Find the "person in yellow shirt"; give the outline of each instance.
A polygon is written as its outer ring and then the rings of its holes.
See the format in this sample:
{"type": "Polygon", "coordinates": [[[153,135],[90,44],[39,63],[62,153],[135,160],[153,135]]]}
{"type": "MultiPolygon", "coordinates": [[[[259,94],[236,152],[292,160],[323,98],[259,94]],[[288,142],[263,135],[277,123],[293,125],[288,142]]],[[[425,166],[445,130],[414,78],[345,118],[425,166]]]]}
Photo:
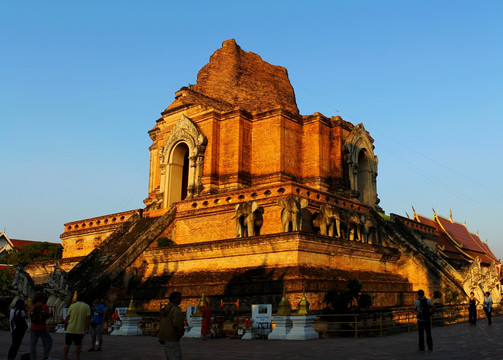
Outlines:
{"type": "Polygon", "coordinates": [[[70,306],[65,321],[67,325],[66,331],[64,353],[64,360],[67,360],[69,349],[72,343],[74,343],[76,347],[76,360],[80,360],[80,355],[84,334],[89,331],[90,308],[89,305],[84,302],[82,294],[78,294],[77,301],[70,306]]]}

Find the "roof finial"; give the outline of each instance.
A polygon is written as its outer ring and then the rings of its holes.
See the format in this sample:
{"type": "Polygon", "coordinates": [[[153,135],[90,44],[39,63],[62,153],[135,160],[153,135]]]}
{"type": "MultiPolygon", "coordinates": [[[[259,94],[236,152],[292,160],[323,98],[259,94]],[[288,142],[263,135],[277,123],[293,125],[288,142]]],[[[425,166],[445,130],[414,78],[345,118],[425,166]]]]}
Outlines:
{"type": "Polygon", "coordinates": [[[452,224],[453,222],[452,207],[451,208],[450,206],[450,220],[452,224]]]}
{"type": "Polygon", "coordinates": [[[432,208],[434,215],[435,217],[437,215],[434,208],[432,208]]]}
{"type": "Polygon", "coordinates": [[[415,217],[416,213],[415,209],[413,205],[411,205],[413,212],[414,215],[415,217]]]}
{"type": "Polygon", "coordinates": [[[406,210],[405,213],[408,219],[410,219],[410,217],[408,213],[407,212],[406,210]]]}

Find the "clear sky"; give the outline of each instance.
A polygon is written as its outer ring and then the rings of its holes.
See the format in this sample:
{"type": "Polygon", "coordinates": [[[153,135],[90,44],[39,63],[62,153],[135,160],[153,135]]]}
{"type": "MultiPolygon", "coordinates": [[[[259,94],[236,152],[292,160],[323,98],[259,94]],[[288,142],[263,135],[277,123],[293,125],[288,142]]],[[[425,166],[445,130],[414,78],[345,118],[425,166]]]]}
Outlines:
{"type": "Polygon", "coordinates": [[[58,242],[66,222],[143,207],[147,192],[150,138],[147,133],[174,98],[175,90],[196,82],[196,74],[225,39],[233,38],[246,51],[257,52],[266,62],[287,67],[301,114],[320,112],[327,116],[339,115],[354,124],[363,123],[375,141],[375,154],[379,157],[378,194],[385,213],[412,214],[411,205],[422,215],[433,217],[432,208],[448,218],[450,206],[455,219],[486,240],[497,257],[503,257],[502,213],[503,55],[503,1],[386,1],[253,1],[4,1],[0,6],[0,226],[12,238],[58,242]]]}

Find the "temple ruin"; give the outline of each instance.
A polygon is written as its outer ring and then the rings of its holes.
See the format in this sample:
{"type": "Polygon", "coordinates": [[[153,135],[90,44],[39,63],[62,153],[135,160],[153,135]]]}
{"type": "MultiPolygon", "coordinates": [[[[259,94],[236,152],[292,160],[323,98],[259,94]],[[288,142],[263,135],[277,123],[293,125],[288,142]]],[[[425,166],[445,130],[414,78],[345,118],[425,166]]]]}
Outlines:
{"type": "MultiPolygon", "coordinates": [[[[323,296],[330,287],[343,288],[348,280],[355,278],[362,282],[364,291],[372,295],[375,307],[410,306],[419,287],[431,298],[435,291],[450,288],[463,292],[478,288],[494,292],[493,299],[499,303],[499,260],[472,233],[461,234],[457,226],[447,229],[444,220],[416,215],[414,219],[386,213],[380,208],[377,190],[378,162],[371,136],[362,124],[353,124],[337,116],[327,117],[320,113],[300,115],[286,68],[266,63],[259,55],[242,50],[234,40],[226,40],[198,73],[196,84],[181,88],[148,133],[151,139],[148,192],[144,208],[66,223],[61,237],[64,253],[57,269],[65,272],[70,288],[90,294],[124,296],[124,289],[135,279],[134,297],[138,311],[158,311],[171,291],[181,291],[185,297],[182,305],[196,305],[203,291],[210,300],[241,301],[245,309],[254,303],[270,303],[277,307],[284,289],[292,304],[298,303],[304,292],[314,310],[324,308],[323,296]]],[[[36,283],[46,283],[53,268],[47,263],[31,264],[27,270],[36,283]]]]}

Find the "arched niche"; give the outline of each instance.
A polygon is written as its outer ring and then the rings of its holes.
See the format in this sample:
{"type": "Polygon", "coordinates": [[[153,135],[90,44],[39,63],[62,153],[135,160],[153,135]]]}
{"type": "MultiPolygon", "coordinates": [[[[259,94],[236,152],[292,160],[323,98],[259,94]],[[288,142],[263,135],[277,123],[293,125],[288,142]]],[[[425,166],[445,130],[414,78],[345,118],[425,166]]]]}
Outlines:
{"type": "Polygon", "coordinates": [[[160,156],[161,180],[162,208],[166,208],[176,202],[184,199],[196,197],[202,190],[201,178],[202,174],[205,148],[207,143],[207,139],[194,122],[183,114],[171,131],[166,141],[165,145],[161,147],[160,156]]]}
{"type": "Polygon", "coordinates": [[[353,130],[346,139],[343,148],[343,152],[345,160],[345,172],[348,176],[349,184],[351,190],[358,193],[358,200],[363,203],[372,206],[377,205],[378,201],[376,188],[377,168],[378,159],[373,152],[373,146],[372,141],[366,130],[364,129],[363,124],[358,124],[353,130]]]}

